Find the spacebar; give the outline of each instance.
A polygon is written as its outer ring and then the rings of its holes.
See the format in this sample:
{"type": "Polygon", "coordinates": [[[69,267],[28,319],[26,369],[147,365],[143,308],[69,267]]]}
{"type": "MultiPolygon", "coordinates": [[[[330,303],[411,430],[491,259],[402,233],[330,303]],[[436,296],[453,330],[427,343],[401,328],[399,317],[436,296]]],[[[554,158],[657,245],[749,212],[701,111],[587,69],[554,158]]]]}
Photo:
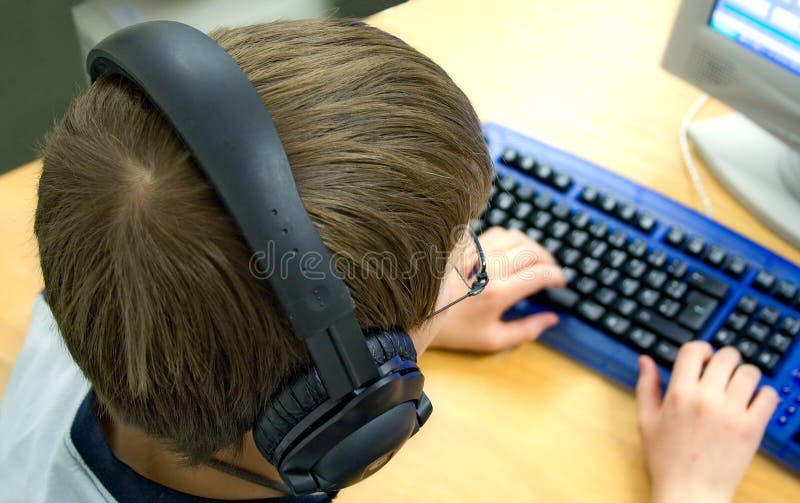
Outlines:
{"type": "Polygon", "coordinates": [[[654,312],[644,309],[640,309],[635,316],[635,321],[644,327],[662,336],[679,345],[687,342],[695,338],[694,334],[654,312]]]}

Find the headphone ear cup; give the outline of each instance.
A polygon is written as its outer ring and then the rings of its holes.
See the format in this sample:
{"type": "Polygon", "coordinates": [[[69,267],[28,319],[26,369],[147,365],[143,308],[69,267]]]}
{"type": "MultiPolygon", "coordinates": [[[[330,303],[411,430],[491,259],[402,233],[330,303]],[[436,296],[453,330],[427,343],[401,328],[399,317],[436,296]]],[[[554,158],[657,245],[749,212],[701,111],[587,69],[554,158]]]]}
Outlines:
{"type": "MultiPolygon", "coordinates": [[[[275,466],[278,462],[276,448],[294,426],[328,399],[327,393],[315,368],[311,366],[290,376],[274,394],[262,409],[254,425],[254,438],[257,446],[265,459],[275,466]]],[[[399,330],[370,332],[365,335],[367,346],[377,367],[397,356],[402,360],[416,362],[417,354],[412,341],[408,334],[399,330]]]]}

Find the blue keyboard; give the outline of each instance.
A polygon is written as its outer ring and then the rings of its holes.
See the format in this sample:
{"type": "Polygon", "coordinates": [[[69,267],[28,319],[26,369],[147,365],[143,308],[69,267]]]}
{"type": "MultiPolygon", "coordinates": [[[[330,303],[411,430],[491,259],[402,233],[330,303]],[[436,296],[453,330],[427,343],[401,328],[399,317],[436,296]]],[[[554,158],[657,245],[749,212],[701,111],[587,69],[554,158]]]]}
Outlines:
{"type": "Polygon", "coordinates": [[[800,474],[800,377],[800,267],[681,204],[593,164],[495,124],[485,124],[484,133],[496,171],[490,203],[480,220],[472,223],[478,231],[496,225],[522,230],[549,250],[564,268],[568,283],[565,289],[549,289],[516,305],[505,317],[512,320],[546,308],[561,311],[561,323],[541,336],[542,342],[632,388],[638,377],[637,355],[647,353],[659,361],[662,383],[666,383],[680,344],[697,339],[708,341],[716,347],[731,345],[737,347],[745,359],[763,369],[763,382],[776,388],[782,400],[767,429],[761,449],[800,474]]]}

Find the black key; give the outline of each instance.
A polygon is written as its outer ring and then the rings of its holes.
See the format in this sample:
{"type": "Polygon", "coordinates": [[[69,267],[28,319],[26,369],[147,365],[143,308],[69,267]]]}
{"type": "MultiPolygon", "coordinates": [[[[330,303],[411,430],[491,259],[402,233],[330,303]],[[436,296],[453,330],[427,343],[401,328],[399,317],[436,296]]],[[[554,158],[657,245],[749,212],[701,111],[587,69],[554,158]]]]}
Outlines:
{"type": "Polygon", "coordinates": [[[590,219],[589,215],[586,213],[581,211],[577,211],[571,216],[570,221],[573,227],[577,229],[585,229],[589,225],[590,219]]]}
{"type": "Polygon", "coordinates": [[[727,252],[723,248],[716,245],[712,245],[709,249],[705,257],[705,261],[714,266],[717,267],[721,266],[727,255],[727,252]]]}
{"type": "Polygon", "coordinates": [[[645,273],[646,269],[646,265],[641,261],[637,259],[632,259],[625,264],[624,269],[627,274],[635,279],[639,278],[645,273]]]}
{"type": "Polygon", "coordinates": [[[725,323],[729,327],[737,332],[741,332],[744,328],[748,321],[748,317],[739,312],[732,312],[728,317],[725,323]]]}
{"type": "Polygon", "coordinates": [[[609,288],[603,287],[596,291],[594,297],[597,302],[606,307],[610,307],[618,297],[617,293],[609,288]]]}
{"type": "Polygon", "coordinates": [[[737,305],[737,309],[749,315],[754,313],[758,307],[758,303],[756,299],[747,295],[742,296],[737,305]]]}
{"type": "Polygon", "coordinates": [[[656,227],[657,221],[654,216],[648,213],[640,213],[636,223],[637,227],[644,232],[649,234],[656,227]]]}
{"type": "Polygon", "coordinates": [[[676,227],[672,227],[666,236],[665,241],[670,245],[674,247],[680,247],[684,241],[685,237],[684,231],[676,227]]]}
{"type": "Polygon", "coordinates": [[[597,260],[590,257],[584,257],[579,264],[578,269],[584,274],[588,276],[594,276],[598,270],[600,266],[600,262],[597,260]]]}
{"type": "Polygon", "coordinates": [[[665,265],[667,258],[667,254],[660,250],[653,250],[648,254],[646,259],[647,263],[656,268],[661,269],[665,265]]]}
{"type": "Polygon", "coordinates": [[[686,284],[677,280],[671,280],[665,285],[664,291],[668,296],[676,300],[681,300],[688,288],[686,284]]]}
{"type": "Polygon", "coordinates": [[[621,250],[615,249],[611,249],[605,257],[605,262],[612,267],[616,269],[620,268],[627,260],[627,254],[621,250]]]}
{"type": "Polygon", "coordinates": [[[559,203],[550,210],[554,217],[561,220],[565,220],[570,216],[571,208],[565,203],[559,203]]]}
{"type": "Polygon", "coordinates": [[[616,198],[610,195],[605,195],[600,198],[599,205],[600,209],[607,213],[612,213],[616,209],[617,203],[616,198]]]}
{"type": "Polygon", "coordinates": [[[643,350],[649,349],[656,341],[656,337],[653,333],[637,327],[630,331],[628,338],[631,342],[637,347],[643,350]]]}
{"type": "Polygon", "coordinates": [[[530,220],[531,224],[535,227],[539,229],[544,230],[547,226],[552,220],[552,216],[548,212],[544,211],[538,211],[530,220]]]}
{"type": "Polygon", "coordinates": [[[667,279],[667,275],[665,272],[658,270],[649,270],[645,276],[644,281],[650,286],[655,289],[659,290],[663,286],[667,279]]]}
{"type": "Polygon", "coordinates": [[[599,191],[595,188],[590,186],[585,187],[580,196],[581,200],[586,203],[593,206],[597,205],[601,195],[599,191]]]}
{"type": "Polygon", "coordinates": [[[639,258],[643,257],[647,251],[647,244],[643,241],[637,238],[629,243],[627,247],[628,253],[633,256],[639,258]]]}
{"type": "Polygon", "coordinates": [[[742,338],[736,345],[736,347],[745,359],[751,359],[755,354],[759,346],[754,342],[748,339],[742,338]]]}
{"type": "Polygon", "coordinates": [[[577,250],[573,248],[563,247],[559,252],[557,257],[559,262],[562,266],[573,266],[579,261],[581,257],[581,253],[577,250]]]}
{"type": "Polygon", "coordinates": [[[595,239],[590,242],[586,249],[586,253],[593,258],[598,259],[602,258],[608,249],[608,245],[603,241],[595,239]]]}
{"type": "Polygon", "coordinates": [[[746,331],[746,335],[752,339],[760,342],[764,342],[769,334],[769,327],[757,322],[752,324],[748,327],[746,331]]]}
{"type": "Polygon", "coordinates": [[[553,177],[552,182],[552,186],[561,192],[566,192],[572,185],[572,179],[568,175],[564,174],[558,174],[553,177]]]}
{"type": "Polygon", "coordinates": [[[512,177],[507,177],[501,176],[499,179],[498,186],[501,190],[509,193],[513,192],[517,185],[516,179],[512,177]]]}
{"type": "Polygon", "coordinates": [[[763,372],[769,375],[772,375],[779,360],[779,356],[773,352],[766,350],[761,350],[755,358],[754,362],[757,366],[761,368],[763,372]]]}
{"type": "Polygon", "coordinates": [[[496,197],[493,206],[501,210],[506,211],[510,209],[514,205],[515,201],[514,197],[510,194],[505,192],[500,192],[496,197]]]}
{"type": "Polygon", "coordinates": [[[552,198],[548,195],[544,193],[540,193],[534,198],[533,202],[536,207],[542,210],[549,210],[553,206],[554,202],[552,198]]]}
{"type": "Polygon", "coordinates": [[[729,289],[729,286],[723,282],[710,277],[698,271],[694,271],[689,275],[688,283],[708,294],[720,299],[724,298],[729,289]]]}
{"type": "Polygon", "coordinates": [[[654,356],[661,360],[669,365],[673,364],[677,356],[678,351],[678,347],[674,345],[664,341],[659,341],[654,350],[654,356]]]}
{"type": "Polygon", "coordinates": [[[623,221],[627,223],[632,222],[635,218],[637,214],[636,207],[629,203],[622,203],[617,206],[616,213],[617,217],[623,221]]]}
{"type": "Polygon", "coordinates": [[[694,334],[671,321],[649,310],[641,309],[636,312],[635,321],[644,327],[662,336],[667,338],[671,341],[678,344],[682,344],[694,339],[694,334]]]}
{"type": "Polygon", "coordinates": [[[785,280],[780,280],[777,285],[774,293],[775,297],[784,302],[790,302],[796,296],[798,289],[797,285],[785,280]]]}
{"type": "Polygon", "coordinates": [[[688,271],[688,264],[680,259],[673,259],[670,263],[666,271],[672,276],[678,279],[680,279],[684,277],[688,271]]]}
{"type": "Polygon", "coordinates": [[[617,286],[618,291],[624,296],[629,297],[633,296],[639,288],[640,282],[634,279],[630,278],[624,278],[617,286]]]}
{"type": "Polygon", "coordinates": [[[557,254],[557,253],[563,245],[562,241],[554,238],[548,237],[550,238],[546,238],[542,244],[545,249],[553,255],[557,254]]]}
{"type": "Polygon", "coordinates": [[[537,164],[535,159],[530,156],[522,156],[518,161],[516,166],[518,170],[526,174],[530,175],[537,164]]]}
{"type": "Polygon", "coordinates": [[[620,336],[626,333],[630,327],[630,322],[626,319],[610,312],[603,318],[601,323],[604,328],[611,333],[617,336],[620,336]]]}
{"type": "Polygon", "coordinates": [[[574,230],[570,232],[566,239],[569,244],[574,247],[579,249],[583,247],[589,239],[589,235],[587,232],[580,230],[574,230]]]}
{"type": "Polygon", "coordinates": [[[698,257],[702,254],[706,247],[705,240],[698,236],[692,236],[687,240],[685,248],[688,253],[693,256],[698,257]]]}
{"type": "Polygon", "coordinates": [[[569,224],[565,222],[560,220],[555,220],[548,228],[548,233],[553,237],[560,240],[564,238],[570,229],[569,224]]]}
{"type": "Polygon", "coordinates": [[[616,311],[628,319],[638,308],[638,304],[631,299],[627,298],[621,298],[617,303],[616,307],[616,311]]]}
{"type": "Polygon", "coordinates": [[[598,321],[602,317],[606,310],[601,306],[591,301],[583,301],[578,304],[576,311],[579,315],[589,321],[594,322],[598,321]]]}
{"type": "Polygon", "coordinates": [[[535,196],[535,191],[530,185],[522,184],[517,187],[515,192],[515,196],[518,201],[528,202],[532,200],[535,196]]]}
{"type": "Polygon", "coordinates": [[[596,238],[601,239],[605,237],[608,233],[608,226],[605,222],[601,221],[595,221],[589,226],[589,230],[590,234],[596,238]]]}
{"type": "Polygon", "coordinates": [[[548,183],[553,176],[553,169],[549,165],[543,164],[537,164],[533,170],[533,176],[541,181],[548,183]]]}
{"type": "Polygon", "coordinates": [[[513,211],[512,215],[516,218],[521,220],[525,220],[531,215],[533,211],[533,205],[527,202],[521,202],[516,205],[513,211]]]}
{"type": "Polygon", "coordinates": [[[511,148],[506,148],[503,152],[500,159],[502,163],[515,168],[519,159],[519,155],[517,151],[511,148]]]}
{"type": "Polygon", "coordinates": [[[575,289],[585,296],[589,296],[597,287],[597,281],[592,278],[586,277],[581,277],[575,284],[575,289]]]}
{"type": "Polygon", "coordinates": [[[657,309],[660,314],[669,319],[673,319],[680,309],[681,304],[671,299],[663,299],[659,304],[657,309]]]}
{"type": "Polygon", "coordinates": [[[511,230],[518,230],[523,231],[529,226],[521,220],[515,218],[511,218],[506,224],[506,227],[511,230]]]}
{"type": "Polygon", "coordinates": [[[771,336],[768,341],[769,347],[781,353],[785,353],[786,351],[792,343],[792,339],[787,336],[782,334],[776,333],[771,336]]]}
{"type": "Polygon", "coordinates": [[[742,257],[738,256],[731,256],[726,263],[724,267],[725,272],[732,276],[736,278],[741,278],[745,273],[747,269],[747,263],[742,257]]]}
{"type": "Polygon", "coordinates": [[[565,283],[568,285],[570,284],[577,278],[578,274],[576,270],[572,268],[568,267],[563,267],[562,270],[565,279],[565,283]]]}
{"type": "Polygon", "coordinates": [[[712,343],[717,346],[725,346],[732,345],[736,338],[736,333],[728,329],[723,328],[723,329],[718,330],[712,340],[712,343]]]}
{"type": "Polygon", "coordinates": [[[570,310],[577,304],[580,299],[580,297],[578,293],[568,288],[546,288],[530,299],[533,301],[543,305],[569,310],[570,310]]]}
{"type": "Polygon", "coordinates": [[[764,270],[760,270],[757,275],[752,285],[757,289],[762,291],[767,292],[771,291],[776,281],[776,277],[772,274],[764,270]]]}
{"type": "Polygon", "coordinates": [[[475,234],[479,235],[484,231],[486,227],[486,223],[482,220],[477,219],[473,219],[470,223],[470,227],[475,234]]]}
{"type": "Polygon", "coordinates": [[[612,246],[616,248],[620,248],[624,246],[628,242],[628,238],[627,234],[620,230],[617,230],[608,236],[607,242],[612,246]]]}
{"type": "Polygon", "coordinates": [[[488,226],[492,226],[503,225],[507,219],[508,215],[505,211],[495,208],[490,211],[486,217],[486,221],[488,226]]]}
{"type": "Polygon", "coordinates": [[[543,239],[544,235],[544,234],[540,229],[534,228],[530,228],[526,231],[526,235],[531,239],[537,242],[539,242],[543,239]]]}
{"type": "Polygon", "coordinates": [[[769,326],[774,326],[778,322],[780,315],[780,311],[772,306],[764,306],[758,314],[757,317],[759,321],[769,326]]]}
{"type": "Polygon", "coordinates": [[[700,331],[714,312],[718,306],[718,301],[693,290],[687,297],[685,306],[678,316],[678,322],[690,329],[696,332],[700,331]]]}
{"type": "Polygon", "coordinates": [[[800,321],[796,318],[790,317],[786,317],[781,324],[779,330],[783,333],[789,336],[793,337],[797,335],[800,331],[800,321]]]}
{"type": "Polygon", "coordinates": [[[646,307],[650,307],[654,306],[661,296],[655,291],[646,287],[645,289],[640,290],[637,296],[637,301],[641,304],[646,307]]]}
{"type": "Polygon", "coordinates": [[[601,282],[600,283],[606,286],[610,286],[616,283],[620,276],[621,275],[618,270],[608,267],[604,267],[606,268],[601,269],[597,279],[601,282]]]}

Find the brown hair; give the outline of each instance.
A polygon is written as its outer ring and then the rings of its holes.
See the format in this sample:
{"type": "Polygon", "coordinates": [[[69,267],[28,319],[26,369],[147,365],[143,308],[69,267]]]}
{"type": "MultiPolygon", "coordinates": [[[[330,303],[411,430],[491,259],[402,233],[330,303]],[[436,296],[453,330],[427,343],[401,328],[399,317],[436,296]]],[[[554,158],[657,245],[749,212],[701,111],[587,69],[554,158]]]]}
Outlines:
{"type": "MultiPolygon", "coordinates": [[[[49,303],[70,353],[91,382],[100,402],[114,417],[168,443],[192,463],[203,462],[222,447],[239,446],[259,410],[287,374],[307,362],[304,348],[292,335],[264,282],[256,279],[248,268],[251,252],[172,129],[138,89],[120,78],[102,78],[79,95],[46,140],[35,228],[49,303]]],[[[401,41],[377,29],[352,21],[319,20],[282,22],[216,31],[211,36],[237,60],[267,105],[284,144],[303,202],[329,250],[347,258],[345,266],[358,274],[345,274],[361,327],[417,327],[432,310],[439,290],[441,265],[429,258],[417,262],[417,275],[387,278],[376,274],[361,260],[370,253],[390,252],[402,266],[434,252],[449,253],[455,245],[454,228],[479,214],[488,193],[491,168],[479,124],[469,101],[440,67],[401,41]]]]}

